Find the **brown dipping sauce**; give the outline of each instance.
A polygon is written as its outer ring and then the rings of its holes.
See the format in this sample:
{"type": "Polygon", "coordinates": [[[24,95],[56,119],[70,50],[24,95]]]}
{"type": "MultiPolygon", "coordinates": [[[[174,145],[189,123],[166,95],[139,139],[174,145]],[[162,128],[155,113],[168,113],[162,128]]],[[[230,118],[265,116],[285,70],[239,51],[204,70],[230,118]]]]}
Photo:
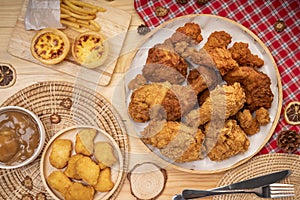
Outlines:
{"type": "Polygon", "coordinates": [[[27,114],[20,111],[6,111],[0,114],[0,162],[9,165],[16,165],[22,162],[32,156],[39,144],[40,139],[38,126],[31,116],[27,114]]]}

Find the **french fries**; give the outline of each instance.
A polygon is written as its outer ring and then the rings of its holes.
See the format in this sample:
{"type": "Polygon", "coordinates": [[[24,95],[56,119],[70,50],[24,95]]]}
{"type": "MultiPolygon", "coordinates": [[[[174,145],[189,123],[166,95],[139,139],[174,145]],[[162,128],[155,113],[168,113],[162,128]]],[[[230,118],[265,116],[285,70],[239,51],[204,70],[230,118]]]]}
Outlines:
{"type": "Polygon", "coordinates": [[[105,12],[106,10],[107,9],[77,0],[61,0],[60,8],[61,10],[61,17],[60,15],[61,20],[60,20],[62,24],[66,26],[79,32],[84,32],[87,30],[89,30],[97,32],[101,30],[101,28],[97,21],[95,21],[96,16],[98,12],[105,12]]]}

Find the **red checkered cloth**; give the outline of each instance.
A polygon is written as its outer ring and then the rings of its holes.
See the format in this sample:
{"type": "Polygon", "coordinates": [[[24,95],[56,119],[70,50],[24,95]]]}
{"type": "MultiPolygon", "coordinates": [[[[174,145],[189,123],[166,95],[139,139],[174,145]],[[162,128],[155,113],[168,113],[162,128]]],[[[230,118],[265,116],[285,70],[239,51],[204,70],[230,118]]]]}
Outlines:
{"type": "MultiPolygon", "coordinates": [[[[300,126],[292,126],[287,124],[283,116],[284,109],[290,101],[300,101],[300,53],[299,49],[300,41],[300,0],[246,0],[211,0],[203,5],[196,3],[196,0],[190,0],[185,4],[180,4],[173,0],[135,0],[134,5],[137,12],[144,21],[146,25],[152,29],[166,21],[183,15],[192,14],[211,14],[226,17],[235,21],[241,24],[256,34],[266,45],[272,54],[277,64],[281,77],[283,89],[283,108],[281,112],[281,116],[278,124],[272,137],[269,141],[258,154],[264,154],[272,152],[283,152],[277,145],[276,139],[280,131],[288,129],[295,130],[300,134],[300,126]],[[158,18],[155,14],[155,9],[158,5],[169,9],[168,15],[158,18]],[[281,32],[276,32],[273,25],[279,20],[284,21],[287,27],[281,32]]],[[[300,149],[294,153],[300,155],[300,149]]]]}

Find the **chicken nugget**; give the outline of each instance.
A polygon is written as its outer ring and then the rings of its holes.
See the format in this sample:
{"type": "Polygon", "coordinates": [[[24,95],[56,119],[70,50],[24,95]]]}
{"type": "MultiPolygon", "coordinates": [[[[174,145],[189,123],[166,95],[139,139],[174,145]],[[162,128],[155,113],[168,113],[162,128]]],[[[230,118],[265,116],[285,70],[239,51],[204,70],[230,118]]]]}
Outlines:
{"type": "Polygon", "coordinates": [[[60,171],[54,171],[46,178],[47,182],[51,188],[55,189],[56,190],[62,194],[64,197],[67,192],[68,189],[72,184],[71,180],[62,172],[60,171]]]}
{"type": "Polygon", "coordinates": [[[87,156],[91,156],[93,152],[94,144],[94,142],[93,142],[97,132],[95,129],[83,129],[79,131],[76,136],[75,151],[76,153],[80,153],[87,156]]]}
{"type": "Polygon", "coordinates": [[[80,158],[85,157],[81,154],[74,154],[76,155],[72,155],[69,160],[68,163],[66,170],[65,169],[64,174],[70,178],[74,179],[78,179],[79,181],[80,177],[76,172],[76,163],[80,158]]]}
{"type": "Polygon", "coordinates": [[[96,157],[97,161],[109,167],[113,165],[113,164],[117,162],[117,159],[115,155],[114,156],[113,148],[110,143],[106,142],[97,142],[95,145],[95,151],[94,156],[96,157]]]}
{"type": "Polygon", "coordinates": [[[93,200],[95,192],[94,188],[90,186],[86,186],[78,182],[74,182],[68,189],[66,194],[65,196],[65,200],[93,200]]]}
{"type": "Polygon", "coordinates": [[[84,156],[81,158],[80,158],[77,160],[75,169],[78,176],[84,181],[90,185],[95,185],[97,184],[99,175],[100,169],[99,165],[94,162],[90,157],[84,156]]]}
{"type": "Polygon", "coordinates": [[[49,157],[50,162],[52,166],[58,169],[62,169],[63,168],[66,166],[71,155],[72,147],[72,141],[67,139],[57,139],[53,142],[52,146],[52,150],[49,157]]]}
{"type": "Polygon", "coordinates": [[[107,192],[111,190],[113,188],[115,184],[114,183],[111,179],[111,170],[110,168],[106,168],[102,170],[101,171],[98,179],[98,183],[94,186],[95,190],[99,191],[100,192],[107,192]]]}

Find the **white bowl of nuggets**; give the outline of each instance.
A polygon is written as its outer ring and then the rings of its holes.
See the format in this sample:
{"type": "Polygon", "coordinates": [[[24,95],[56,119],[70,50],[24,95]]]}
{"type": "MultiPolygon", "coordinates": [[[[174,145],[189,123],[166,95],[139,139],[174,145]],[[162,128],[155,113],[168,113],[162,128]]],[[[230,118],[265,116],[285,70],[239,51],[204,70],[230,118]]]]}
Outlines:
{"type": "Polygon", "coordinates": [[[56,134],[48,143],[42,155],[41,164],[41,172],[42,180],[48,192],[56,200],[67,199],[65,200],[77,198],[91,200],[95,199],[99,200],[108,199],[116,190],[121,180],[122,176],[123,163],[122,154],[117,143],[115,141],[109,134],[98,128],[90,126],[78,126],[65,129],[56,134]]]}

